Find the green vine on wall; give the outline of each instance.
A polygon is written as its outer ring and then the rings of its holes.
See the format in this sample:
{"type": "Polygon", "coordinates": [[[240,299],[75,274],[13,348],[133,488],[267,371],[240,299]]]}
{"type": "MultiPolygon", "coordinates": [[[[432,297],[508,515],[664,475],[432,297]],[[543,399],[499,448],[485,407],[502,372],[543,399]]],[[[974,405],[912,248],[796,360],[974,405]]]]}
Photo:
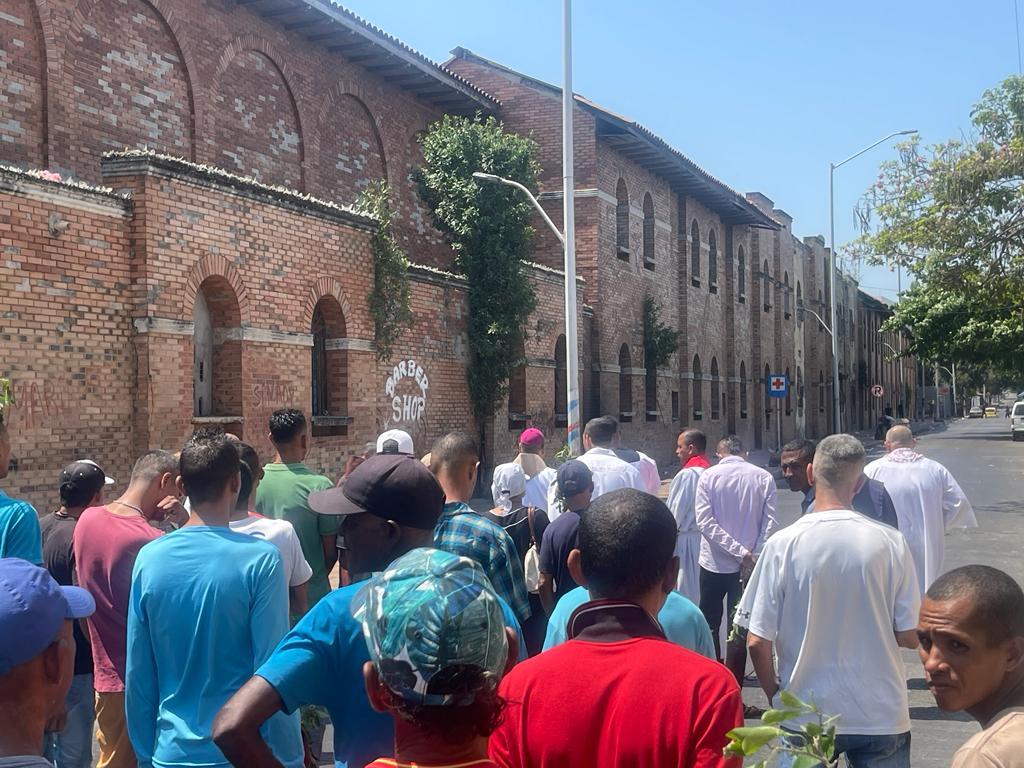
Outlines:
{"type": "Polygon", "coordinates": [[[647,370],[654,370],[667,364],[671,356],[678,349],[679,331],[670,328],[660,321],[660,309],[651,296],[645,296],[643,303],[643,337],[645,358],[644,363],[647,370]]]}
{"type": "Polygon", "coordinates": [[[456,254],[455,269],[467,278],[469,286],[468,344],[470,353],[467,380],[475,416],[482,429],[506,390],[509,376],[521,361],[525,324],[536,303],[534,291],[522,264],[530,249],[532,206],[522,193],[505,185],[476,180],[471,174],[479,170],[513,180],[535,190],[539,167],[535,159],[536,144],[530,139],[505,131],[503,125],[494,118],[448,116],[433,124],[422,139],[424,162],[415,175],[421,196],[433,214],[435,224],[448,238],[456,254]]]}
{"type": "Polygon", "coordinates": [[[372,239],[372,247],[374,259],[374,277],[373,286],[368,296],[369,309],[374,323],[375,348],[378,360],[389,359],[395,343],[403,331],[410,327],[413,319],[410,303],[410,288],[408,274],[408,259],[397,243],[392,230],[392,213],[389,203],[389,187],[386,182],[378,181],[368,186],[360,195],[355,206],[359,213],[375,218],[378,222],[378,227],[372,239]]]}

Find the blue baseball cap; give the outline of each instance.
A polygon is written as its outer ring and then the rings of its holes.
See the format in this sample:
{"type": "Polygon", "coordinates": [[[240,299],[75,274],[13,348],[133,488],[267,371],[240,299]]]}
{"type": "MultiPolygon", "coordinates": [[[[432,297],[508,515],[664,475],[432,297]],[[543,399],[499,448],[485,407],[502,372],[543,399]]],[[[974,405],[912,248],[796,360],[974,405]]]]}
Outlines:
{"type": "Polygon", "coordinates": [[[579,460],[568,460],[558,468],[556,479],[557,487],[561,498],[568,498],[582,492],[592,486],[592,473],[588,466],[579,460]]]}
{"type": "Polygon", "coordinates": [[[14,668],[34,658],[45,650],[56,638],[65,620],[86,618],[95,612],[95,603],[90,593],[80,587],[60,586],[46,570],[19,558],[2,558],[0,562],[0,676],[6,675],[14,668]]]}

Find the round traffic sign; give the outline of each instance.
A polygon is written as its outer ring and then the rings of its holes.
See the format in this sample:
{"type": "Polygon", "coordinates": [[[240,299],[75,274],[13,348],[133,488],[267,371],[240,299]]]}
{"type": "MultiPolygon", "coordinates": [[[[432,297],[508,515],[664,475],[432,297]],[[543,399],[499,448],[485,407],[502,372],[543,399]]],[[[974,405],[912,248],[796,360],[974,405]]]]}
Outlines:
{"type": "Polygon", "coordinates": [[[876,384],[871,387],[871,393],[874,397],[879,398],[883,397],[885,393],[884,386],[876,384]]]}

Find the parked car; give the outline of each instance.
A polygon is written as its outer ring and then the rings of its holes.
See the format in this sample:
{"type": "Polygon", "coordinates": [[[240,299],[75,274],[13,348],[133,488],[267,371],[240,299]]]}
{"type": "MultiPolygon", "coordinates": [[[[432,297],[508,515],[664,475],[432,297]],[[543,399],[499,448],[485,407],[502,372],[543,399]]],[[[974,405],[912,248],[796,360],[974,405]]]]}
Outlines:
{"type": "Polygon", "coordinates": [[[1013,442],[1024,438],[1024,400],[1015,403],[1011,414],[1011,434],[1013,442]]]}
{"type": "Polygon", "coordinates": [[[984,411],[980,405],[975,405],[970,408],[968,415],[968,418],[982,418],[984,415],[984,411]]]}
{"type": "Polygon", "coordinates": [[[987,418],[995,417],[998,415],[996,407],[992,406],[985,407],[984,417],[987,418]]]}

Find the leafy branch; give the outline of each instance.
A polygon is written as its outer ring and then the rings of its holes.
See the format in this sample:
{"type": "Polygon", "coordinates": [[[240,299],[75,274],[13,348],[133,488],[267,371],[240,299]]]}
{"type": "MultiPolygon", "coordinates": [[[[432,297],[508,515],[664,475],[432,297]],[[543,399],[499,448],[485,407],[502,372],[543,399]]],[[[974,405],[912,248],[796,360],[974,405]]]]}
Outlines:
{"type": "Polygon", "coordinates": [[[0,424],[4,423],[4,410],[15,403],[13,388],[11,380],[7,378],[0,378],[0,424]]]}
{"type": "Polygon", "coordinates": [[[393,233],[391,209],[389,203],[390,190],[386,182],[378,181],[369,185],[360,195],[356,203],[356,208],[359,213],[375,218],[379,223],[371,242],[374,259],[374,282],[368,297],[369,309],[374,322],[375,345],[378,361],[390,358],[393,347],[403,331],[410,327],[413,318],[410,306],[410,288],[408,274],[409,263],[405,254],[398,245],[393,233]]]}
{"type": "Polygon", "coordinates": [[[642,309],[643,315],[643,339],[645,358],[645,365],[648,370],[653,370],[665,365],[678,348],[678,342],[679,332],[669,327],[660,321],[660,309],[651,296],[644,296],[642,309]]]}
{"type": "Polygon", "coordinates": [[[835,754],[836,726],[839,716],[827,716],[822,714],[815,705],[807,703],[787,691],[780,691],[779,696],[782,709],[768,709],[762,716],[762,726],[744,726],[731,730],[727,735],[730,741],[723,750],[723,754],[729,757],[755,757],[767,749],[765,756],[750,764],[751,768],[765,768],[772,759],[784,754],[793,755],[792,768],[814,768],[820,765],[833,768],[839,764],[835,754]],[[781,725],[809,717],[813,717],[798,728],[784,729],[781,725]]]}

